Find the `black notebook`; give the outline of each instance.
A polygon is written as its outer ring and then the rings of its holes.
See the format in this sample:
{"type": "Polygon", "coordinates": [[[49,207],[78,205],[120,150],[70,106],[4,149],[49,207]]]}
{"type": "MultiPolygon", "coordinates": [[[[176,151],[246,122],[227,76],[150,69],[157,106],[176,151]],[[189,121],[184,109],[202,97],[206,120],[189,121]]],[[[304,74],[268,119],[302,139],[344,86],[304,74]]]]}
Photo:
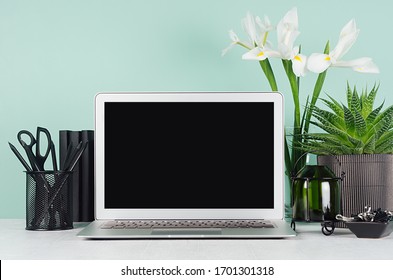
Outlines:
{"type": "Polygon", "coordinates": [[[88,142],[87,146],[80,160],[74,169],[73,178],[73,222],[86,222],[94,220],[94,131],[92,130],[73,131],[69,130],[62,130],[59,132],[60,162],[60,170],[64,170],[64,163],[68,149],[77,147],[77,146],[82,140],[82,143],[88,142]]]}

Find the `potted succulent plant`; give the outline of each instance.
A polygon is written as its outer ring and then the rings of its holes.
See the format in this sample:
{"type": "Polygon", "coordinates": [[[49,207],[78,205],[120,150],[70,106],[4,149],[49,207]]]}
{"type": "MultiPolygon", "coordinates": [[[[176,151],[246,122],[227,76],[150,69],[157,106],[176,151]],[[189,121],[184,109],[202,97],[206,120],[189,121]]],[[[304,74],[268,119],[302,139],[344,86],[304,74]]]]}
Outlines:
{"type": "Polygon", "coordinates": [[[350,216],[355,213],[360,213],[367,204],[373,208],[393,209],[393,105],[383,110],[384,103],[375,108],[374,105],[379,86],[374,86],[370,91],[364,90],[359,94],[356,87],[352,90],[348,84],[347,91],[346,106],[328,95],[328,99],[320,99],[327,106],[326,110],[316,106],[309,107],[312,113],[313,119],[310,123],[323,131],[322,132],[306,133],[302,134],[303,140],[301,144],[302,150],[317,155],[318,164],[328,166],[337,174],[344,172],[345,176],[342,185],[342,208],[344,216],[350,216]]]}

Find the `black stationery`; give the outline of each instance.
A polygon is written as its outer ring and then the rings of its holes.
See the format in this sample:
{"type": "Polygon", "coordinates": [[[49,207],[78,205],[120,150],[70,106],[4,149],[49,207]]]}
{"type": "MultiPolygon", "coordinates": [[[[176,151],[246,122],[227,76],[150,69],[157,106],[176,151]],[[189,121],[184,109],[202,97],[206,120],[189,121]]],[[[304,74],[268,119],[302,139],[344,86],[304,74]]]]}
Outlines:
{"type": "Polygon", "coordinates": [[[75,131],[67,130],[62,130],[59,132],[60,150],[60,168],[65,168],[67,153],[69,158],[73,156],[68,154],[70,154],[70,149],[77,151],[80,143],[79,149],[85,149],[81,156],[80,160],[74,168],[73,181],[73,222],[83,222],[92,221],[94,218],[94,131],[90,130],[75,131]]]}
{"type": "Polygon", "coordinates": [[[83,130],[81,133],[81,138],[82,143],[88,143],[83,153],[80,161],[81,173],[81,186],[81,193],[80,200],[83,204],[80,210],[81,217],[81,221],[94,221],[94,131],[88,130],[83,130]]]}
{"type": "Polygon", "coordinates": [[[90,140],[86,138],[84,144],[82,140],[76,146],[72,144],[61,143],[66,153],[62,155],[62,165],[60,171],[58,168],[55,146],[53,142],[49,131],[45,128],[41,127],[37,127],[36,135],[27,130],[22,130],[18,132],[17,137],[18,141],[26,152],[27,162],[14,145],[9,143],[11,150],[22,164],[26,170],[26,230],[48,230],[69,229],[73,228],[72,204],[73,200],[72,193],[73,173],[86,148],[90,140]],[[51,169],[47,169],[46,163],[48,158],[52,159],[51,169]]]}

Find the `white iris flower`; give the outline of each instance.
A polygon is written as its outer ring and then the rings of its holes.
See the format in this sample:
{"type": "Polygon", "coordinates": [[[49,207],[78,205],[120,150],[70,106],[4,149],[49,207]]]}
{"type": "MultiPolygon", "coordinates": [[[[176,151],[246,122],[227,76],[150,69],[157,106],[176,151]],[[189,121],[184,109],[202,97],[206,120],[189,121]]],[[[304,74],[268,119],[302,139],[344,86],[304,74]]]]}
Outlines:
{"type": "Polygon", "coordinates": [[[308,70],[317,73],[321,73],[330,67],[343,67],[352,68],[354,71],[368,73],[379,73],[379,69],[373,62],[371,58],[367,57],[359,58],[354,60],[346,61],[340,60],[350,49],[357,39],[359,33],[359,29],[357,29],[355,20],[352,19],[345,25],[341,31],[338,42],[335,48],[328,54],[314,53],[309,57],[307,65],[308,70]]]}
{"type": "Polygon", "coordinates": [[[276,51],[272,50],[270,42],[267,41],[267,37],[269,32],[274,29],[270,22],[269,18],[266,15],[262,21],[259,17],[255,17],[248,13],[246,17],[242,22],[243,27],[253,45],[249,52],[246,53],[241,57],[245,60],[264,60],[269,57],[279,56],[276,51]]]}
{"type": "Polygon", "coordinates": [[[291,60],[292,62],[292,69],[294,73],[297,77],[301,77],[306,75],[307,70],[306,66],[307,64],[307,58],[305,55],[299,54],[299,46],[294,47],[295,40],[299,35],[300,33],[298,29],[298,21],[297,8],[292,8],[281,20],[277,26],[278,50],[280,59],[291,60]]]}

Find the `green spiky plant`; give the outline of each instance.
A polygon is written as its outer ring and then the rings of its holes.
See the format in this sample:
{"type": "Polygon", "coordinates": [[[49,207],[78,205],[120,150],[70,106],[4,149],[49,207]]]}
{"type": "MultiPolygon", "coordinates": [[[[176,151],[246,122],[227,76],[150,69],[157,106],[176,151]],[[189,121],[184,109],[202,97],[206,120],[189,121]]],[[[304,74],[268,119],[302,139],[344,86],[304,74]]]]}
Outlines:
{"type": "Polygon", "coordinates": [[[370,92],[363,90],[360,96],[355,86],[352,91],[348,83],[347,88],[347,105],[341,104],[330,96],[329,99],[319,99],[331,110],[324,110],[316,106],[309,107],[315,120],[309,122],[325,132],[317,133],[304,133],[302,138],[301,149],[304,151],[319,155],[375,154],[382,154],[393,153],[393,105],[382,111],[383,103],[374,109],[374,102],[379,86],[375,85],[370,92]]]}

